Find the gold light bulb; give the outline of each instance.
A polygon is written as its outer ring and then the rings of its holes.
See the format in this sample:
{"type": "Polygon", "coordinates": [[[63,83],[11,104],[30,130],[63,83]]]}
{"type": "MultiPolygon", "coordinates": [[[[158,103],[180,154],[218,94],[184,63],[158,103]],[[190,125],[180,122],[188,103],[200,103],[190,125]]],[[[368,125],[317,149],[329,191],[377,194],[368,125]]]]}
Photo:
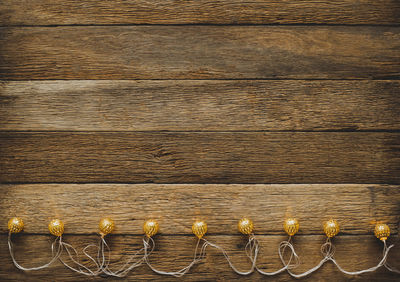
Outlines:
{"type": "Polygon", "coordinates": [[[143,227],[144,233],[149,237],[151,237],[158,233],[159,227],[159,225],[157,221],[151,219],[149,220],[148,220],[144,223],[143,227]]]}
{"type": "Polygon", "coordinates": [[[8,222],[8,229],[10,233],[18,233],[22,231],[24,227],[24,224],[22,219],[18,217],[13,217],[15,218],[11,218],[8,222]]]}
{"type": "Polygon", "coordinates": [[[387,236],[388,238],[390,235],[390,229],[388,225],[381,223],[377,223],[379,224],[376,224],[374,231],[375,236],[379,239],[383,241],[387,240],[387,236]]]}
{"type": "Polygon", "coordinates": [[[285,231],[289,236],[293,236],[294,235],[298,232],[299,228],[299,223],[297,219],[293,218],[287,218],[284,222],[284,229],[285,231]]]}
{"type": "Polygon", "coordinates": [[[253,221],[250,219],[246,218],[242,218],[238,223],[238,229],[242,234],[249,235],[253,232],[254,226],[253,221]]]}
{"type": "Polygon", "coordinates": [[[114,221],[112,219],[108,218],[103,218],[102,220],[101,218],[99,225],[100,233],[103,237],[104,236],[110,233],[114,230],[115,226],[114,221]]]}
{"type": "Polygon", "coordinates": [[[330,219],[324,223],[324,231],[326,235],[328,238],[332,238],[333,237],[339,233],[340,229],[339,225],[337,221],[333,219],[330,219]]]}
{"type": "Polygon", "coordinates": [[[61,220],[57,219],[52,219],[48,226],[49,232],[53,235],[58,237],[62,235],[64,232],[64,224],[61,220]]]}
{"type": "Polygon", "coordinates": [[[192,232],[200,239],[206,234],[207,230],[207,224],[203,221],[197,221],[193,223],[192,228],[192,232]]]}

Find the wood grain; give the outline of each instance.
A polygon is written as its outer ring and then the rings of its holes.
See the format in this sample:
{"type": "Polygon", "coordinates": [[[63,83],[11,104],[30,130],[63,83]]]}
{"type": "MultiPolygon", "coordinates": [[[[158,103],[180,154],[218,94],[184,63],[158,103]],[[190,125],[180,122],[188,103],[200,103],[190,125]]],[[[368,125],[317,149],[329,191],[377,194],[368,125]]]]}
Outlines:
{"type": "Polygon", "coordinates": [[[345,0],[323,1],[297,1],[255,0],[249,1],[231,0],[211,1],[201,0],[179,1],[168,0],[156,1],[138,0],[122,1],[118,0],[108,1],[87,0],[83,1],[71,0],[32,0],[28,1],[18,0],[2,0],[0,4],[0,25],[52,25],[103,24],[272,24],[374,24],[378,25],[385,24],[399,24],[400,10],[400,3],[395,0],[363,1],[345,0]]]}
{"type": "Polygon", "coordinates": [[[271,79],[304,79],[399,78],[400,66],[400,27],[391,27],[293,26],[289,27],[279,26],[87,26],[83,27],[69,26],[71,27],[5,28],[0,29],[0,74],[3,79],[19,80],[42,79],[244,79],[248,78],[271,79]]]}
{"type": "MultiPolygon", "coordinates": [[[[368,268],[377,264],[381,257],[382,243],[372,235],[363,235],[359,236],[339,236],[333,240],[336,247],[335,259],[346,269],[352,271],[368,268]]],[[[176,270],[189,264],[192,258],[195,242],[194,236],[155,236],[157,249],[151,256],[151,263],[160,270],[176,270]]],[[[67,269],[58,262],[52,265],[49,269],[33,272],[25,273],[16,269],[12,263],[8,253],[6,241],[6,235],[0,235],[0,277],[2,281],[16,280],[43,281],[56,279],[63,281],[87,281],[88,277],[83,277],[67,269]]],[[[196,266],[185,276],[178,280],[191,281],[231,280],[239,279],[247,281],[261,280],[266,278],[256,273],[245,277],[237,275],[230,269],[222,255],[213,249],[209,249],[206,259],[196,266]]],[[[27,267],[46,263],[50,255],[50,236],[30,235],[28,236],[13,236],[13,240],[16,246],[16,257],[19,262],[27,267]]],[[[323,281],[327,278],[338,281],[397,281],[399,277],[382,268],[373,273],[353,277],[342,274],[331,263],[327,263],[321,269],[302,281],[323,281]]],[[[326,238],[322,236],[294,236],[294,246],[301,259],[301,264],[295,271],[299,273],[309,269],[317,264],[321,258],[320,247],[326,238]]],[[[107,240],[111,247],[112,253],[112,265],[115,269],[131,255],[141,247],[142,236],[108,236],[107,240]]],[[[257,266],[267,271],[272,271],[282,267],[277,254],[277,249],[280,242],[287,238],[283,236],[267,236],[257,235],[261,248],[257,266]]],[[[220,245],[228,251],[235,265],[244,270],[249,268],[249,263],[244,253],[243,249],[246,242],[244,236],[207,236],[207,239],[220,245]]],[[[147,266],[142,266],[130,272],[126,279],[130,281],[145,280],[160,280],[174,281],[178,279],[154,274],[147,266]]],[[[98,242],[99,236],[67,236],[63,239],[80,249],[89,244],[98,242]]],[[[395,267],[400,268],[398,239],[393,238],[389,241],[398,245],[390,252],[388,262],[395,267]]],[[[274,281],[285,281],[292,280],[286,272],[274,277],[274,281]]],[[[93,280],[104,281],[104,278],[98,278],[93,280]]]]}
{"type": "MultiPolygon", "coordinates": [[[[125,259],[141,246],[143,222],[149,218],[157,218],[161,227],[152,261],[162,270],[177,269],[189,264],[196,241],[191,232],[191,223],[197,219],[207,220],[209,228],[208,239],[225,247],[241,270],[249,266],[243,250],[246,240],[237,230],[237,220],[246,215],[255,221],[255,233],[261,244],[260,266],[273,271],[281,266],[276,252],[280,241],[287,238],[282,229],[283,218],[294,216],[300,220],[300,232],[294,238],[295,247],[303,261],[297,272],[306,271],[321,259],[319,249],[325,238],[322,234],[322,222],[330,218],[338,219],[342,231],[334,240],[337,250],[335,256],[348,270],[357,270],[375,265],[381,257],[382,243],[371,233],[376,222],[388,223],[392,232],[389,242],[398,244],[390,253],[389,262],[399,269],[400,185],[400,98],[398,94],[400,74],[400,1],[390,0],[277,1],[263,0],[178,1],[172,0],[150,1],[0,0],[0,184],[0,263],[0,281],[88,281],[58,263],[47,270],[24,273],[13,267],[7,248],[7,219],[17,215],[25,220],[25,231],[12,237],[17,247],[17,259],[26,266],[45,263],[50,253],[47,223],[56,216],[66,222],[66,241],[79,248],[98,241],[98,220],[108,215],[116,221],[115,233],[106,237],[111,247],[113,262],[125,259]]],[[[235,275],[220,254],[211,249],[206,259],[181,280],[265,280],[258,273],[245,278],[235,275]]],[[[383,269],[372,274],[350,277],[342,274],[329,263],[305,281],[397,281],[398,277],[383,269]]],[[[128,280],[176,280],[153,274],[146,266],[129,275],[128,280]]],[[[276,277],[276,281],[288,281],[290,276],[283,274],[276,277]]]]}
{"type": "MultiPolygon", "coordinates": [[[[70,234],[85,234],[97,232],[99,219],[107,216],[116,220],[116,234],[143,234],[142,225],[149,218],[158,219],[161,234],[192,234],[191,225],[196,220],[206,220],[210,234],[238,234],[237,221],[244,216],[252,218],[255,223],[255,234],[284,234],[282,225],[285,218],[293,215],[300,221],[301,227],[299,234],[322,234],[322,222],[335,217],[341,224],[341,234],[372,234],[375,222],[386,222],[391,228],[392,235],[397,234],[400,216],[400,187],[387,185],[334,184],[316,185],[240,185],[236,184],[226,185],[196,184],[191,185],[123,184],[40,184],[26,185],[0,185],[0,192],[3,196],[0,200],[0,222],[7,222],[10,217],[19,216],[25,221],[25,232],[32,233],[48,234],[47,225],[50,219],[61,218],[66,223],[66,232],[70,234]]],[[[0,232],[7,232],[6,225],[1,225],[0,232]]]]}
{"type": "Polygon", "coordinates": [[[135,183],[153,182],[160,183],[390,183],[400,183],[400,133],[382,132],[200,132],[141,132],[131,133],[112,132],[90,133],[63,132],[43,133],[17,132],[1,132],[0,137],[0,181],[4,183],[67,182],[88,183],[92,182],[135,183]]]}
{"type": "Polygon", "coordinates": [[[400,130],[400,96],[396,94],[400,88],[400,81],[277,81],[233,81],[229,80],[175,81],[142,81],[116,81],[112,80],[100,81],[60,81],[4,81],[0,86],[0,130],[29,130],[114,131],[233,131],[268,130],[272,131],[295,130],[400,130]]]}

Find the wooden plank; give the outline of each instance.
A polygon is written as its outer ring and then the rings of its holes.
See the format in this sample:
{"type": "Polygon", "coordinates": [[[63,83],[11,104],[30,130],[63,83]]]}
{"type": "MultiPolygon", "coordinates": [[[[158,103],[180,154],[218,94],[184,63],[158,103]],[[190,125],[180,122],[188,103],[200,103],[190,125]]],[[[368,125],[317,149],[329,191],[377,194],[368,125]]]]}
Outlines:
{"type": "MultiPolygon", "coordinates": [[[[382,253],[382,243],[371,235],[362,236],[339,236],[334,241],[336,248],[335,258],[346,269],[352,271],[368,268],[378,263],[382,253]]],[[[156,236],[156,249],[151,257],[151,261],[156,268],[163,270],[176,270],[189,264],[192,258],[196,241],[194,237],[184,236],[156,236]]],[[[69,270],[58,262],[52,265],[49,269],[33,272],[25,273],[16,269],[12,263],[8,253],[7,244],[0,244],[0,277],[2,281],[13,280],[45,281],[55,279],[65,281],[87,281],[88,278],[69,270]]],[[[230,269],[222,255],[213,249],[209,249],[206,259],[196,266],[185,276],[179,280],[189,281],[230,280],[239,279],[248,281],[260,280],[264,277],[256,273],[249,276],[238,276],[230,269]]],[[[37,235],[13,236],[16,247],[16,258],[22,264],[27,266],[43,264],[47,262],[50,255],[50,237],[37,235]]],[[[399,277],[384,268],[372,273],[352,277],[340,273],[332,263],[328,263],[319,270],[309,277],[301,280],[310,281],[321,281],[328,277],[335,281],[366,281],[395,281],[399,277]]],[[[323,236],[295,236],[294,241],[295,248],[301,259],[301,264],[295,271],[299,273],[307,270],[316,265],[321,258],[320,247],[325,240],[323,236]]],[[[111,246],[112,254],[112,265],[115,269],[131,255],[140,248],[142,241],[141,236],[111,236],[106,238],[111,246]]],[[[268,271],[272,271],[282,267],[277,254],[278,243],[287,238],[283,236],[257,236],[261,246],[258,267],[268,271]]],[[[222,246],[227,250],[236,266],[240,269],[246,270],[250,267],[243,250],[246,241],[244,236],[207,236],[207,239],[222,246]]],[[[176,278],[154,274],[147,266],[142,266],[128,273],[127,280],[132,281],[154,279],[159,280],[176,281],[176,278]]],[[[98,242],[99,236],[65,236],[64,240],[80,249],[89,244],[98,242]]],[[[390,253],[388,261],[392,266],[399,268],[400,256],[398,243],[390,253]]],[[[274,277],[275,281],[286,281],[291,280],[287,272],[274,277]]],[[[6,235],[0,235],[2,242],[6,241],[6,235]]],[[[390,241],[394,242],[399,241],[395,239],[390,241]]],[[[99,281],[104,279],[93,279],[99,281]]]]}
{"type": "Polygon", "coordinates": [[[75,0],[32,0],[28,1],[18,0],[2,0],[0,4],[0,25],[58,25],[95,24],[276,24],[374,24],[378,25],[385,24],[399,24],[400,6],[399,1],[387,0],[372,1],[368,0],[363,1],[345,0],[323,1],[298,1],[294,0],[286,1],[262,0],[244,1],[236,0],[208,1],[204,0],[178,1],[169,0],[155,1],[140,0],[120,1],[105,1],[87,0],[83,2],[75,0]]]}
{"type": "Polygon", "coordinates": [[[134,133],[108,132],[65,132],[41,133],[19,132],[1,132],[0,137],[0,182],[6,183],[65,182],[89,183],[93,182],[134,183],[154,182],[159,183],[382,183],[395,184],[400,182],[400,133],[396,132],[138,132],[134,133]]]}
{"type": "Polygon", "coordinates": [[[400,130],[400,97],[397,93],[400,86],[399,81],[278,81],[233,81],[229,80],[153,81],[66,81],[5,81],[0,86],[0,130],[35,130],[108,131],[112,130],[125,131],[156,131],[160,130],[181,131],[197,131],[300,130],[400,130]]]}
{"type": "Polygon", "coordinates": [[[277,26],[88,26],[82,27],[70,26],[68,27],[46,27],[2,28],[0,39],[0,73],[3,79],[21,80],[38,79],[237,79],[255,78],[264,79],[305,79],[398,78],[400,71],[400,27],[387,27],[297,26],[293,27],[277,26]]]}
{"type": "MultiPolygon", "coordinates": [[[[185,184],[179,185],[133,184],[25,184],[23,185],[0,185],[0,192],[3,196],[0,200],[0,222],[7,222],[10,217],[19,216],[25,220],[25,232],[32,233],[48,234],[47,225],[50,220],[59,217],[66,223],[66,233],[81,234],[94,233],[98,231],[98,223],[101,217],[109,216],[116,221],[116,234],[143,234],[142,225],[149,217],[159,220],[161,234],[192,234],[191,225],[196,220],[207,220],[210,234],[238,234],[237,221],[244,216],[252,218],[255,223],[255,233],[260,234],[283,234],[283,221],[288,216],[295,216],[301,223],[300,234],[323,234],[322,227],[323,222],[334,217],[340,222],[342,234],[372,234],[375,223],[379,221],[389,224],[393,235],[397,233],[400,211],[400,186],[347,184],[303,185],[237,185],[185,184]]],[[[1,225],[0,232],[7,232],[7,225],[1,225]]]]}

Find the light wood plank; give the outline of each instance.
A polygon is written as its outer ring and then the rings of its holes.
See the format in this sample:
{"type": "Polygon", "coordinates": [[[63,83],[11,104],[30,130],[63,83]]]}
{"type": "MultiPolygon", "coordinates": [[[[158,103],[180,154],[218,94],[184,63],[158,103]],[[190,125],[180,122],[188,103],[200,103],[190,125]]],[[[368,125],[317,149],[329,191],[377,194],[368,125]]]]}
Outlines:
{"type": "Polygon", "coordinates": [[[0,63],[0,73],[3,79],[21,80],[38,79],[243,79],[250,78],[269,79],[284,78],[301,79],[398,78],[400,71],[400,27],[385,27],[297,26],[293,27],[275,26],[95,26],[73,27],[1,28],[0,49],[2,56],[0,63]]]}
{"type": "Polygon", "coordinates": [[[400,3],[395,0],[362,1],[346,0],[320,1],[298,1],[254,0],[250,1],[230,0],[214,1],[198,0],[180,1],[166,0],[158,1],[138,0],[122,1],[118,0],[108,1],[87,0],[83,1],[71,0],[32,0],[28,1],[18,0],[2,0],[0,4],[0,25],[42,25],[97,24],[208,24],[269,24],[273,23],[290,24],[374,24],[378,25],[385,24],[399,24],[400,3]]]}
{"type": "Polygon", "coordinates": [[[63,132],[43,133],[17,132],[1,132],[0,137],[0,182],[24,183],[47,182],[85,182],[142,183],[146,182],[167,183],[387,183],[400,184],[400,133],[380,132],[164,132],[142,132],[130,133],[112,132],[90,133],[63,132]]]}
{"type": "Polygon", "coordinates": [[[112,81],[60,81],[4,81],[0,86],[0,130],[67,130],[90,131],[155,131],[159,130],[182,131],[291,130],[400,130],[400,97],[397,93],[400,86],[398,81],[220,81],[213,80],[197,81],[112,81]]]}
{"type": "MultiPolygon", "coordinates": [[[[371,235],[364,236],[339,236],[334,241],[336,248],[335,258],[348,270],[353,271],[368,268],[377,264],[381,257],[382,243],[371,235]]],[[[161,270],[176,270],[189,264],[191,260],[196,241],[194,237],[182,236],[155,236],[157,248],[151,257],[152,264],[161,270]]],[[[57,262],[48,269],[34,272],[25,273],[16,269],[13,265],[9,256],[6,244],[0,244],[0,277],[3,281],[12,280],[21,280],[40,281],[57,279],[64,281],[87,281],[88,278],[70,271],[57,262]]],[[[206,259],[194,268],[185,276],[178,280],[191,281],[231,280],[238,279],[249,281],[266,279],[257,273],[245,277],[234,274],[230,269],[222,255],[213,249],[209,249],[206,259]]],[[[16,257],[21,264],[28,266],[38,265],[47,262],[50,255],[50,237],[37,235],[28,236],[13,236],[16,247],[16,257]]],[[[335,281],[384,281],[395,281],[399,277],[383,268],[375,272],[353,277],[342,274],[330,263],[326,263],[321,269],[302,281],[322,281],[327,277],[335,281]]],[[[301,266],[295,270],[298,274],[316,265],[321,258],[320,247],[325,240],[323,236],[295,236],[294,241],[295,248],[301,259],[301,266]]],[[[106,238],[112,249],[112,267],[116,268],[132,254],[139,249],[142,243],[142,236],[111,236],[106,238]]],[[[282,267],[277,254],[278,243],[287,238],[283,236],[257,236],[261,246],[258,267],[268,271],[272,271],[282,267]]],[[[222,246],[227,250],[236,266],[241,269],[246,270],[250,266],[243,250],[246,240],[244,236],[207,236],[207,239],[222,246]]],[[[154,274],[147,266],[142,266],[130,272],[127,281],[148,280],[152,279],[174,281],[178,279],[154,274]]],[[[64,240],[80,249],[89,244],[98,242],[99,236],[65,236],[64,240]]],[[[391,251],[388,261],[393,266],[400,268],[398,240],[393,238],[390,242],[397,242],[397,246],[391,251]]],[[[286,273],[273,277],[274,281],[283,281],[294,280],[286,273]]],[[[6,240],[6,235],[0,235],[1,242],[6,240]]],[[[93,280],[104,281],[103,277],[93,280]]]]}
{"type": "MultiPolygon", "coordinates": [[[[295,216],[301,223],[300,234],[323,234],[322,227],[323,222],[334,217],[340,222],[342,234],[372,234],[375,222],[385,222],[391,227],[393,235],[397,233],[399,216],[400,186],[347,184],[305,185],[225,185],[195,184],[191,185],[121,184],[37,184],[35,185],[0,185],[0,191],[3,196],[0,200],[0,222],[7,222],[9,218],[16,216],[22,217],[26,225],[25,232],[48,234],[47,225],[50,220],[58,217],[65,221],[67,233],[84,234],[98,232],[98,223],[101,217],[109,216],[116,221],[116,234],[143,234],[142,225],[149,218],[156,218],[161,225],[160,232],[164,234],[192,234],[191,225],[196,220],[207,220],[210,234],[238,234],[237,221],[244,216],[252,218],[255,223],[255,234],[283,234],[283,220],[289,216],[295,216]]],[[[8,232],[4,223],[0,228],[0,232],[8,232]]]]}

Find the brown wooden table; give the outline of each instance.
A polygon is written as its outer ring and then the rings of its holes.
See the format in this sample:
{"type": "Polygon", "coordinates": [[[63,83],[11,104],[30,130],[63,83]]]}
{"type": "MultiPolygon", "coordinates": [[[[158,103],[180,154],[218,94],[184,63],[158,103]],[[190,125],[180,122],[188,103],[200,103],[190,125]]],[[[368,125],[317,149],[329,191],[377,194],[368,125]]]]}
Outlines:
{"type": "MultiPolygon", "coordinates": [[[[157,219],[161,226],[152,263],[163,270],[176,270],[190,262],[196,241],[189,228],[195,219],[205,219],[209,226],[208,239],[226,248],[239,268],[245,270],[250,265],[243,251],[247,239],[236,230],[237,221],[244,216],[252,217],[261,247],[259,267],[271,271],[281,267],[277,252],[279,242],[286,239],[281,224],[288,215],[298,217],[301,227],[293,242],[303,262],[296,272],[308,270],[321,259],[319,248],[324,241],[322,222],[332,217],[339,221],[342,231],[335,240],[337,260],[349,270],[368,268],[380,260],[382,245],[373,235],[374,224],[381,220],[391,227],[390,243],[397,243],[400,218],[400,2],[392,0],[276,1],[259,0],[181,1],[3,0],[0,5],[0,223],[0,280],[72,281],[87,280],[58,263],[45,270],[27,273],[17,270],[12,263],[7,248],[7,220],[14,216],[21,216],[26,224],[24,233],[14,237],[17,259],[26,266],[47,262],[50,253],[47,223],[58,217],[66,223],[65,241],[79,248],[98,241],[97,226],[100,218],[107,215],[116,221],[116,231],[106,238],[111,245],[113,262],[122,261],[142,245],[142,223],[149,218],[157,219]]],[[[209,251],[206,259],[181,280],[261,280],[261,274],[241,277],[232,272],[220,253],[209,251]]],[[[356,280],[396,281],[399,277],[384,269],[355,277],[345,276],[329,263],[305,280],[339,281],[356,280]]],[[[144,266],[128,274],[127,280],[150,279],[177,280],[156,275],[144,266]]],[[[399,246],[390,252],[389,263],[400,268],[399,246]]],[[[292,280],[285,272],[273,279],[281,281],[292,280]]]]}

